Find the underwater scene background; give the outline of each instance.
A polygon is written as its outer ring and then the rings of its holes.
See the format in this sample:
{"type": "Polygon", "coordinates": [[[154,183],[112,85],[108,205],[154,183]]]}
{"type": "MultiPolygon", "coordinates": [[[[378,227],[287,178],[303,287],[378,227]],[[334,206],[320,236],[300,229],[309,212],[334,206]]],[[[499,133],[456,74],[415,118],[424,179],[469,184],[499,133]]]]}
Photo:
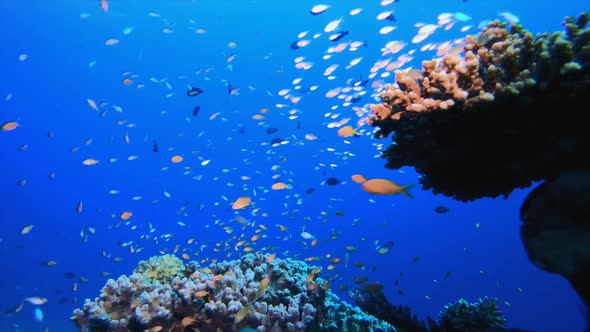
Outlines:
{"type": "MultiPolygon", "coordinates": [[[[444,306],[462,299],[471,302],[493,297],[506,320],[505,327],[534,331],[583,331],[586,327],[584,303],[566,279],[544,271],[530,262],[521,240],[519,209],[538,180],[500,196],[461,200],[424,188],[414,167],[386,168],[380,153],[392,143],[391,138],[375,138],[375,128],[365,121],[371,114],[370,104],[381,104],[380,94],[396,80],[394,70],[422,70],[421,61],[461,52],[462,40],[479,32],[493,19],[519,25],[534,34],[563,30],[563,19],[590,10],[588,1],[371,0],[293,1],[248,0],[238,1],[157,0],[11,1],[0,1],[1,52],[0,62],[0,156],[2,164],[0,218],[0,331],[80,331],[70,318],[86,299],[95,300],[108,280],[131,274],[139,263],[157,255],[172,254],[185,263],[195,261],[204,269],[212,263],[235,260],[249,253],[263,261],[296,259],[318,267],[307,278],[326,280],[319,285],[354,306],[354,293],[365,285],[383,284],[383,293],[392,304],[409,306],[418,319],[437,318],[444,306]],[[393,182],[372,190],[363,181],[378,178],[393,182]]],[[[274,286],[270,271],[267,280],[256,279],[257,299],[274,286]]],[[[163,323],[135,328],[139,331],[175,330],[163,323]]],[[[244,311],[244,324],[233,326],[237,332],[254,315],[244,311]]]]}

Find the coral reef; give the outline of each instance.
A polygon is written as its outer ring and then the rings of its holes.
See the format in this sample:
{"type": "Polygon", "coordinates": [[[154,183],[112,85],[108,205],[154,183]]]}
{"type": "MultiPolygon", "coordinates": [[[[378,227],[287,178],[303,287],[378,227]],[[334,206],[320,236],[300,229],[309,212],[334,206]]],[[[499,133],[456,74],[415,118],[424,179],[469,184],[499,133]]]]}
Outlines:
{"type": "Polygon", "coordinates": [[[361,308],[368,313],[397,327],[400,331],[409,332],[441,332],[436,321],[429,317],[426,318],[426,321],[421,321],[416,315],[411,313],[411,308],[407,306],[397,305],[391,304],[387,299],[383,291],[383,285],[379,283],[365,283],[362,288],[349,291],[351,297],[357,306],[361,308]]]}
{"type": "Polygon", "coordinates": [[[584,100],[590,93],[590,15],[585,12],[576,17],[566,17],[562,23],[564,31],[542,33],[534,36],[519,25],[509,26],[498,21],[492,22],[477,35],[465,38],[463,56],[447,55],[438,60],[424,61],[418,76],[412,71],[397,71],[395,84],[387,85],[381,95],[382,103],[371,105],[372,113],[367,120],[370,125],[380,128],[374,136],[381,139],[392,133],[393,144],[382,152],[389,168],[412,166],[421,174],[420,182],[424,188],[463,201],[469,201],[484,197],[508,196],[515,188],[525,188],[537,181],[544,182],[530,193],[521,208],[521,239],[532,263],[546,271],[560,274],[568,280],[586,303],[590,322],[590,289],[589,212],[590,131],[586,129],[584,100]]]}
{"type": "Polygon", "coordinates": [[[236,331],[250,326],[258,331],[396,331],[395,327],[372,316],[342,301],[330,291],[326,280],[319,277],[321,269],[296,260],[274,258],[274,256],[258,254],[248,254],[237,260],[213,264],[207,267],[199,267],[197,263],[191,262],[185,266],[179,259],[173,256],[152,257],[147,261],[141,261],[132,275],[108,280],[101,293],[94,301],[87,299],[82,308],[75,310],[71,319],[83,331],[224,331],[236,331]]]}
{"type": "Polygon", "coordinates": [[[583,13],[576,19],[568,17],[563,21],[564,31],[545,33],[534,36],[519,25],[508,26],[498,21],[492,22],[476,36],[468,36],[464,43],[464,55],[445,55],[442,59],[422,62],[422,72],[417,75],[412,71],[397,71],[395,84],[387,85],[381,95],[382,103],[370,105],[372,113],[367,120],[370,125],[379,128],[374,137],[382,138],[392,134],[393,143],[381,154],[387,161],[386,167],[393,169],[412,165],[421,176],[420,182],[424,188],[463,201],[468,201],[484,197],[508,196],[514,189],[528,187],[535,181],[555,178],[563,170],[590,166],[590,158],[585,157],[590,147],[590,133],[582,119],[585,107],[582,98],[590,93],[590,29],[586,27],[590,17],[589,13],[583,13]]]}
{"type": "Polygon", "coordinates": [[[439,324],[445,332],[461,332],[465,331],[476,332],[487,332],[498,327],[502,327],[506,322],[502,314],[499,310],[496,299],[488,299],[487,297],[474,303],[470,303],[461,298],[455,303],[446,305],[440,313],[439,324]]]}
{"type": "Polygon", "coordinates": [[[189,268],[185,267],[183,263],[175,255],[166,254],[166,255],[150,257],[147,261],[140,261],[134,271],[134,273],[139,274],[150,281],[158,281],[161,283],[169,283],[173,278],[178,277],[187,276],[194,273],[195,269],[194,265],[189,264],[189,268]]]}
{"type": "Polygon", "coordinates": [[[496,300],[485,298],[475,303],[469,303],[462,299],[455,303],[446,305],[441,311],[438,321],[429,317],[422,320],[412,313],[410,307],[401,305],[394,305],[389,302],[383,292],[383,285],[378,283],[365,283],[362,288],[351,290],[350,295],[358,306],[368,313],[397,327],[399,331],[410,332],[526,332],[525,330],[502,327],[506,321],[497,306],[496,300]]]}

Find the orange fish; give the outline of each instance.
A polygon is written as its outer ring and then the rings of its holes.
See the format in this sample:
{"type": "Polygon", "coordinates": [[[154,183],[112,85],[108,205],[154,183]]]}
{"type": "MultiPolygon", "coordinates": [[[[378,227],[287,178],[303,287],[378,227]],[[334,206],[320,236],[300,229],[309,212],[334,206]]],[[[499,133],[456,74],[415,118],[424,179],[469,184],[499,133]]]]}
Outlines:
{"type": "Polygon", "coordinates": [[[276,190],[280,190],[287,189],[288,187],[288,185],[282,182],[275,182],[271,187],[271,189],[276,190]]]}
{"type": "Polygon", "coordinates": [[[5,123],[4,123],[1,128],[2,131],[11,131],[17,128],[18,127],[18,123],[15,121],[10,121],[5,123]]]}
{"type": "Polygon", "coordinates": [[[318,288],[319,284],[317,283],[312,283],[308,285],[307,288],[308,291],[312,291],[318,288]]]}
{"type": "Polygon", "coordinates": [[[196,297],[204,297],[210,294],[208,293],[210,292],[208,292],[204,290],[199,290],[201,291],[197,291],[195,294],[196,297]]]}
{"type": "Polygon", "coordinates": [[[197,321],[193,318],[189,316],[185,316],[181,321],[181,325],[186,328],[188,326],[195,324],[197,321]]]}
{"type": "Polygon", "coordinates": [[[248,197],[239,197],[232,205],[232,209],[236,210],[245,208],[246,207],[250,205],[251,201],[252,200],[248,197]]]}
{"type": "Polygon", "coordinates": [[[131,214],[133,213],[129,211],[125,211],[121,213],[120,218],[121,220],[125,221],[131,218],[133,214],[131,214]]]}
{"type": "Polygon", "coordinates": [[[367,181],[362,184],[362,189],[367,192],[372,194],[379,195],[390,195],[403,194],[413,199],[413,196],[407,190],[415,185],[413,184],[408,185],[404,186],[401,186],[391,181],[384,179],[372,179],[367,181]]]}
{"type": "Polygon", "coordinates": [[[359,174],[354,174],[356,175],[352,175],[351,178],[355,183],[357,183],[361,184],[367,181],[367,180],[363,175],[359,174]]]}
{"type": "Polygon", "coordinates": [[[341,128],[337,131],[337,134],[342,137],[349,137],[353,136],[357,137],[360,136],[360,133],[350,125],[348,125],[341,128]]]}
{"type": "Polygon", "coordinates": [[[308,284],[315,280],[317,276],[320,272],[321,270],[318,268],[313,268],[309,275],[308,275],[306,279],[306,283],[308,283],[308,284]]]}
{"type": "Polygon", "coordinates": [[[273,262],[276,257],[276,253],[274,253],[270,255],[267,259],[267,263],[269,263],[269,264],[273,262]]]}
{"type": "Polygon", "coordinates": [[[270,280],[268,276],[264,278],[260,282],[257,293],[257,298],[261,296],[264,292],[268,286],[270,280]]]}

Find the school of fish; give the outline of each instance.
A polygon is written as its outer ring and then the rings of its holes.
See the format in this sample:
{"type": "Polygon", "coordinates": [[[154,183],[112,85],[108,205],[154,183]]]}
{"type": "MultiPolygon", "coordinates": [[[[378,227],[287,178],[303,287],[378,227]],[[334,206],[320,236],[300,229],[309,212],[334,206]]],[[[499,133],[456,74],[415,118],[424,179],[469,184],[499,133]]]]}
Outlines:
{"type": "MultiPolygon", "coordinates": [[[[190,124],[204,123],[197,132],[177,131],[178,144],[152,135],[138,117],[129,115],[124,98],[108,101],[98,93],[79,100],[79,111],[95,113],[102,126],[116,129],[120,135],[109,140],[126,148],[128,155],[110,155],[108,150],[93,148],[102,138],[91,134],[72,144],[70,150],[62,153],[81,173],[106,172],[120,164],[156,168],[165,177],[172,173],[185,178],[187,186],[200,187],[207,199],[188,198],[182,191],[169,191],[163,181],[157,197],[111,183],[101,203],[82,196],[71,202],[72,218],[100,212],[107,224],[83,222],[76,233],[83,243],[92,242],[95,234],[123,228],[136,234],[136,238],[120,239],[119,248],[103,248],[97,255],[115,264],[143,252],[177,254],[184,260],[196,260],[203,264],[259,251],[294,257],[325,266],[332,280],[343,291],[352,283],[361,284],[368,280],[368,270],[377,271],[381,256],[391,254],[394,242],[364,237],[362,229],[367,226],[361,212],[350,217],[341,211],[352,202],[342,198],[347,192],[372,205],[404,204],[415,196],[408,191],[416,183],[398,184],[395,176],[407,179],[403,172],[391,173],[388,179],[361,174],[363,160],[379,154],[386,144],[372,139],[373,129],[367,125],[368,103],[375,102],[386,84],[392,81],[396,70],[416,71],[417,59],[461,52],[462,39],[445,39],[445,33],[466,34],[475,28],[468,14],[447,12],[436,15],[431,22],[417,22],[412,26],[416,33],[409,38],[396,34],[400,19],[395,0],[368,1],[365,8],[346,8],[347,15],[330,15],[340,4],[315,4],[308,11],[318,24],[306,27],[283,46],[292,53],[292,63],[274,68],[276,75],[291,84],[282,87],[234,86],[227,77],[247,65],[240,58],[240,44],[227,35],[226,47],[218,56],[224,62],[222,67],[204,67],[174,76],[163,76],[160,72],[126,71],[114,78],[122,94],[130,96],[144,89],[158,91],[162,100],[180,100],[192,103],[186,112],[161,109],[162,127],[174,116],[190,124]],[[257,108],[237,111],[229,107],[207,107],[207,99],[213,92],[205,87],[210,82],[218,83],[235,105],[255,95],[261,102],[257,108]],[[353,20],[375,21],[377,35],[382,35],[383,45],[370,45],[346,25],[353,20]],[[173,222],[165,226],[150,217],[151,210],[139,209],[137,203],[144,201],[171,211],[173,222]],[[340,230],[344,227],[359,229],[359,241],[339,243],[340,230]],[[216,154],[231,145],[235,151],[228,152],[240,158],[235,164],[223,164],[216,154]],[[224,143],[207,139],[208,133],[223,128],[232,132],[224,143]],[[320,97],[328,106],[325,111],[309,109],[306,100],[320,97]],[[315,184],[299,179],[303,162],[316,178],[315,184]],[[319,187],[331,197],[327,202],[313,202],[319,187]],[[299,251],[281,249],[281,243],[298,243],[299,251]],[[266,130],[265,136],[248,136],[249,131],[266,130]],[[146,162],[154,153],[160,157],[157,165],[146,162]],[[355,269],[354,278],[344,277],[344,270],[355,269]],[[372,252],[357,254],[368,242],[372,252]],[[208,214],[206,222],[192,217],[197,215],[208,214]],[[376,17],[366,17],[368,11],[374,12],[379,7],[376,17]],[[185,144],[190,137],[198,144],[185,144]],[[307,79],[321,75],[322,81],[307,79]],[[303,158],[311,150],[311,158],[303,158]],[[374,257],[361,262],[364,256],[374,257]],[[320,112],[315,118],[308,114],[320,112]]],[[[172,37],[182,29],[191,31],[196,39],[211,33],[196,19],[182,23],[157,12],[148,12],[145,17],[166,37],[172,37]]],[[[125,45],[137,30],[127,25],[118,36],[105,35],[101,46],[115,52],[125,45]]],[[[27,130],[27,118],[7,118],[3,113],[0,137],[27,130]]],[[[40,307],[53,300],[51,295],[32,295],[16,301],[14,312],[22,311],[23,302],[40,307]]],[[[89,279],[82,270],[65,274],[74,292],[89,279]]],[[[20,236],[29,238],[45,226],[38,222],[19,225],[20,236]]],[[[100,0],[98,6],[104,15],[115,15],[118,3],[108,0],[100,0]]],[[[50,257],[41,265],[48,268],[60,265],[60,257],[50,257]]],[[[100,65],[101,58],[88,59],[88,71],[100,65]]],[[[259,61],[272,62],[274,54],[263,51],[259,61]]],[[[516,23],[519,19],[508,11],[498,15],[516,23]]],[[[24,66],[33,54],[20,53],[18,59],[24,66]]],[[[27,187],[27,178],[13,179],[19,187],[27,187]]],[[[435,213],[446,214],[450,209],[433,205],[435,213]]],[[[58,181],[60,174],[49,170],[49,181],[58,181]]],[[[23,141],[17,148],[22,154],[27,152],[28,144],[23,141]]],[[[91,20],[91,13],[80,13],[80,20],[91,20]]],[[[44,314],[39,308],[34,317],[41,322],[44,314]]],[[[61,134],[48,128],[48,139],[61,134]]],[[[268,279],[263,279],[258,293],[263,293],[268,279]]],[[[3,100],[8,104],[13,96],[10,92],[3,100]]],[[[108,277],[112,272],[104,271],[100,277],[108,277]]],[[[417,264],[419,256],[407,260],[417,264]]]]}

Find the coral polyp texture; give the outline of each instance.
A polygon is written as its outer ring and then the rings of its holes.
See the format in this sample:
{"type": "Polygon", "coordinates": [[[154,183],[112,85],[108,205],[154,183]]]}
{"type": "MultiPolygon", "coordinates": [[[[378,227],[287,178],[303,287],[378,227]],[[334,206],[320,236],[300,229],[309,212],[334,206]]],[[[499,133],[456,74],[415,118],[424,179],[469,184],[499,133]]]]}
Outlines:
{"type": "Polygon", "coordinates": [[[195,261],[184,265],[177,257],[169,255],[153,257],[146,261],[142,261],[130,276],[121,276],[116,280],[110,278],[95,301],[87,299],[82,308],[75,310],[71,319],[81,331],[236,331],[248,327],[261,331],[396,331],[395,327],[372,316],[342,301],[330,291],[327,282],[319,276],[321,269],[293,259],[280,259],[270,255],[248,254],[237,260],[212,264],[207,267],[200,267],[195,261]]]}
{"type": "Polygon", "coordinates": [[[440,313],[439,324],[444,331],[451,332],[461,332],[465,331],[476,332],[486,332],[491,331],[495,328],[501,328],[506,322],[504,316],[499,310],[496,299],[491,299],[486,297],[474,303],[470,303],[461,298],[455,303],[446,305],[440,313]]]}
{"type": "Polygon", "coordinates": [[[396,72],[395,83],[386,86],[380,94],[382,103],[370,105],[372,113],[367,120],[370,125],[379,128],[374,137],[383,138],[391,134],[394,142],[381,155],[387,160],[386,167],[396,169],[405,166],[414,167],[421,176],[420,182],[424,188],[463,201],[468,201],[484,197],[508,196],[514,189],[527,187],[534,181],[554,178],[563,170],[589,167],[590,132],[583,120],[587,107],[585,98],[590,94],[590,29],[586,27],[590,17],[589,13],[581,13],[578,18],[566,17],[563,22],[564,31],[534,35],[518,25],[509,26],[501,21],[493,21],[475,36],[466,36],[462,53],[445,55],[441,59],[422,62],[422,71],[410,70],[396,72]]]}

